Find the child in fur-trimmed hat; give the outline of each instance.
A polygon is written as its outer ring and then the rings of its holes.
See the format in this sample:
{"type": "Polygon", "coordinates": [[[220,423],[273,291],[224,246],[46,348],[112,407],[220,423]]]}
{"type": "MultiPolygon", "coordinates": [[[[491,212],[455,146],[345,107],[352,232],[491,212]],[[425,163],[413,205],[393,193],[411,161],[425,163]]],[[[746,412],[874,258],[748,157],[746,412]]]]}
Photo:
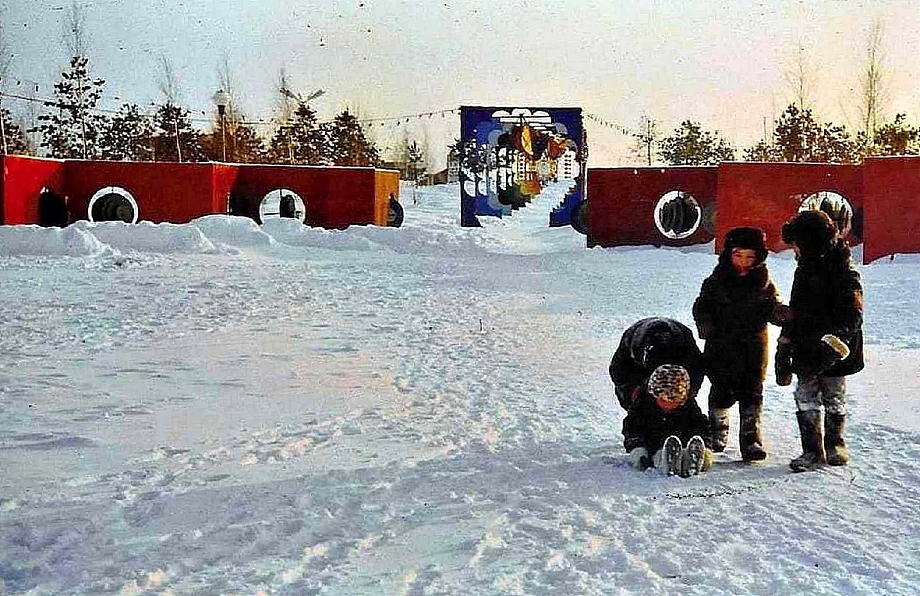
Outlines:
{"type": "Polygon", "coordinates": [[[618,401],[627,412],[622,424],[624,443],[631,465],[639,471],[654,467],[665,473],[686,476],[697,474],[709,468],[712,456],[709,444],[708,419],[695,400],[704,376],[703,359],[691,329],[677,320],[661,317],[649,317],[636,322],[624,331],[610,364],[610,374],[618,401]]]}
{"type": "Polygon", "coordinates": [[[859,273],[853,268],[849,248],[829,216],[820,210],[805,210],[796,214],[782,228],[782,239],[794,249],[797,261],[790,298],[791,321],[784,327],[778,340],[775,362],[777,382],[781,385],[790,385],[794,373],[798,379],[794,393],[803,454],[789,462],[793,471],[807,471],[823,465],[846,465],[850,458],[843,436],[847,416],[845,377],[860,371],[864,367],[862,330],[863,310],[863,293],[859,273]]]}
{"type": "Polygon", "coordinates": [[[705,341],[704,356],[711,385],[708,406],[714,452],[724,452],[729,438],[729,409],[737,402],[739,406],[739,447],[742,459],[747,462],[763,461],[767,456],[764,446],[761,417],[763,400],[763,384],[767,366],[767,322],[781,323],[785,311],[778,298],[778,293],[766,267],[767,251],[764,232],[754,227],[736,227],[726,234],[718,262],[713,271],[703,282],[698,296],[693,305],[693,314],[700,338],[705,341]]]}

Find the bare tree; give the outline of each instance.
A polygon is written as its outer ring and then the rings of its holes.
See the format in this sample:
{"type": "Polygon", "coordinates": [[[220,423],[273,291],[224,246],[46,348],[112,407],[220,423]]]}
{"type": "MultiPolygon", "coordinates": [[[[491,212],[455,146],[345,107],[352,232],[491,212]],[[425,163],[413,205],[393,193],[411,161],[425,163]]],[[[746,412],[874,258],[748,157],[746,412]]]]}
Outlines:
{"type": "Polygon", "coordinates": [[[291,119],[293,113],[297,106],[297,102],[284,68],[280,68],[279,77],[276,89],[278,96],[277,96],[279,116],[279,121],[281,125],[287,125],[291,119]]]}
{"type": "Polygon", "coordinates": [[[887,96],[886,79],[886,72],[882,45],[883,37],[883,25],[880,19],[875,19],[871,25],[867,42],[864,67],[860,79],[860,115],[862,128],[868,139],[873,139],[883,117],[882,113],[887,96]]]}
{"type": "Polygon", "coordinates": [[[0,5],[0,83],[5,83],[12,67],[13,55],[10,51],[7,41],[7,36],[4,25],[5,16],[4,13],[6,9],[5,5],[0,5]]]}
{"type": "Polygon", "coordinates": [[[69,58],[86,56],[85,29],[86,21],[85,14],[82,8],[76,0],[72,0],[71,6],[67,12],[63,25],[63,38],[66,48],[69,53],[67,57],[69,58]]]}
{"type": "Polygon", "coordinates": [[[178,81],[171,62],[167,56],[161,55],[159,58],[160,71],[159,76],[158,87],[164,98],[166,105],[179,106],[181,102],[181,94],[178,81]]]}
{"type": "Polygon", "coordinates": [[[86,27],[86,16],[83,9],[76,0],[72,0],[63,22],[63,39],[71,64],[75,65],[82,59],[82,67],[73,69],[77,76],[75,88],[76,90],[77,108],[76,112],[78,116],[80,127],[82,154],[83,159],[87,159],[89,155],[87,143],[86,105],[87,101],[86,94],[87,86],[83,74],[87,72],[85,67],[88,61],[85,33],[86,27]]]}
{"type": "Polygon", "coordinates": [[[793,95],[794,104],[802,111],[811,108],[811,99],[816,83],[816,70],[807,55],[805,48],[800,44],[794,56],[782,70],[782,77],[790,89],[793,95]]]}
{"type": "MultiPolygon", "coordinates": [[[[240,118],[235,108],[237,104],[237,99],[234,92],[233,85],[233,79],[228,57],[224,54],[218,68],[218,73],[219,89],[224,91],[229,99],[229,104],[225,107],[226,113],[218,115],[222,136],[229,132],[231,144],[230,156],[234,156],[237,154],[236,147],[237,132],[240,124],[240,118]]],[[[219,112],[222,108],[218,107],[219,112]]]]}
{"type": "Polygon", "coordinates": [[[653,149],[657,142],[660,136],[658,129],[658,122],[647,116],[644,117],[639,130],[631,134],[635,141],[632,151],[635,156],[642,158],[646,158],[649,166],[652,166],[653,154],[653,149]]]}
{"type": "MultiPolygon", "coordinates": [[[[12,55],[8,50],[6,33],[3,26],[5,6],[0,5],[0,100],[2,100],[2,95],[12,64],[12,55]]],[[[2,111],[2,101],[0,101],[0,137],[2,137],[2,149],[4,155],[8,153],[7,133],[2,111]]]]}

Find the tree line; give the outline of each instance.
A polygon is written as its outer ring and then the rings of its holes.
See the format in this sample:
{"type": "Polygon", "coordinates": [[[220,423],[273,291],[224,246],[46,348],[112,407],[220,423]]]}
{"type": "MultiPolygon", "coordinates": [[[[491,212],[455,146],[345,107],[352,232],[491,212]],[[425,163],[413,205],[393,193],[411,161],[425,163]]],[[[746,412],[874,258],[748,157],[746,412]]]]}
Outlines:
{"type": "Polygon", "coordinates": [[[238,112],[228,111],[222,106],[210,130],[202,131],[195,127],[189,110],[180,106],[169,92],[161,104],[155,106],[152,115],[143,113],[139,105],[126,103],[111,114],[99,109],[98,104],[103,95],[105,80],[91,76],[86,55],[75,55],[54,86],[54,100],[45,102],[46,110],[37,117],[37,125],[28,130],[14,122],[7,108],[0,109],[0,119],[5,143],[4,152],[24,154],[32,150],[52,158],[182,162],[225,161],[244,163],[277,163],[311,165],[376,166],[381,162],[377,148],[366,136],[358,119],[346,109],[329,122],[320,122],[308,101],[293,94],[297,106],[277,124],[272,138],[264,139],[238,112]],[[40,134],[39,148],[30,148],[27,132],[40,134]]]}
{"type": "MultiPolygon", "coordinates": [[[[905,113],[898,113],[892,121],[880,124],[871,134],[864,131],[851,134],[844,125],[821,123],[816,119],[811,109],[790,104],[776,121],[770,140],[761,140],[741,153],[741,161],[782,162],[856,163],[869,156],[920,155],[920,128],[910,125],[905,113]]],[[[685,120],[668,136],[656,140],[642,133],[634,135],[639,143],[646,148],[654,146],[659,159],[669,165],[715,165],[724,161],[737,160],[737,150],[717,132],[705,130],[699,122],[685,120]]]]}
{"type": "MultiPolygon", "coordinates": [[[[147,114],[136,104],[124,103],[118,110],[100,110],[98,105],[104,93],[105,80],[91,76],[84,40],[84,28],[80,8],[74,2],[66,25],[68,50],[73,57],[54,85],[54,99],[43,101],[45,109],[31,129],[15,122],[6,108],[0,107],[0,129],[3,139],[2,152],[39,154],[54,158],[184,162],[211,161],[321,165],[381,166],[381,157],[375,144],[367,138],[359,120],[346,109],[329,122],[320,122],[309,102],[314,96],[304,98],[289,90],[282,71],[279,91],[283,104],[271,135],[265,137],[237,111],[220,106],[207,131],[197,129],[189,110],[182,108],[168,62],[164,61],[165,79],[160,85],[165,99],[147,114]],[[38,147],[30,146],[31,133],[38,134],[38,147]]],[[[641,131],[633,133],[635,158],[652,164],[654,158],[667,165],[711,165],[729,161],[857,163],[868,156],[920,154],[920,128],[909,124],[906,113],[897,113],[891,121],[883,122],[879,115],[886,73],[881,50],[881,25],[876,21],[871,30],[861,84],[861,131],[852,134],[845,126],[819,120],[807,103],[813,72],[802,54],[784,74],[796,98],[775,121],[772,133],[754,145],[739,151],[717,131],[706,130],[699,121],[685,120],[667,136],[659,135],[655,121],[646,118],[641,131]]],[[[405,139],[403,156],[418,178],[428,148],[405,139]]],[[[0,81],[10,66],[0,18],[0,81]]],[[[229,90],[229,73],[221,73],[222,84],[229,90]]]]}

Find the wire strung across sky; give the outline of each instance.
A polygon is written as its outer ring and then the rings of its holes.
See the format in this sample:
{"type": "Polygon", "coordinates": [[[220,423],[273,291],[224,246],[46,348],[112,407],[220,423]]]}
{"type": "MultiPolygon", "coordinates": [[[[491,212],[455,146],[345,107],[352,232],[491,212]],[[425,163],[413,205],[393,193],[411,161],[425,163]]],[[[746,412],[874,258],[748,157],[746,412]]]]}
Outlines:
{"type": "MultiPolygon", "coordinates": [[[[371,126],[376,125],[384,126],[391,124],[397,126],[424,118],[430,118],[437,115],[444,117],[448,114],[459,114],[459,108],[450,108],[440,110],[397,116],[375,118],[357,119],[359,123],[366,124],[371,126]]],[[[75,108],[76,106],[59,100],[29,96],[19,94],[0,91],[0,98],[7,98],[32,103],[40,104],[46,107],[55,107],[61,109],[75,108]]],[[[257,120],[238,120],[238,124],[257,126],[261,126],[279,123],[276,119],[259,119],[257,120]]],[[[119,114],[121,110],[95,107],[88,109],[89,112],[107,114],[119,114]]],[[[207,123],[214,122],[215,118],[189,117],[189,122],[207,123]]],[[[138,116],[152,120],[156,117],[152,114],[140,113],[138,116]]],[[[333,122],[335,119],[319,120],[320,124],[333,122]]],[[[150,103],[151,108],[160,104],[150,103]]],[[[201,114],[208,114],[205,110],[201,114]]]]}

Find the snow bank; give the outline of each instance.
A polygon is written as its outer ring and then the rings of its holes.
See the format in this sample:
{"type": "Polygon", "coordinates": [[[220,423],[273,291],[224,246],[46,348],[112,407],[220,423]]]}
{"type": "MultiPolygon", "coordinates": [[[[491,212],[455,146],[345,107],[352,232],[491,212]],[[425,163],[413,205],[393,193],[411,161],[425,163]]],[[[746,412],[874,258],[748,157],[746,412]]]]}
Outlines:
{"type": "Polygon", "coordinates": [[[22,255],[35,256],[87,256],[99,254],[106,250],[106,246],[93,235],[82,229],[72,226],[64,229],[58,228],[46,228],[35,225],[21,225],[17,226],[0,226],[0,256],[18,256],[22,255]]]}
{"type": "Polygon", "coordinates": [[[123,252],[133,251],[137,252],[171,254],[181,253],[188,254],[219,252],[217,248],[196,226],[189,224],[153,223],[145,221],[134,224],[119,222],[103,222],[93,223],[86,221],[75,222],[71,227],[88,232],[94,236],[101,242],[123,252]]]}
{"type": "Polygon", "coordinates": [[[277,242],[286,245],[300,247],[313,247],[339,250],[373,251],[380,247],[353,231],[360,230],[363,226],[353,226],[346,230],[328,230],[320,228],[311,228],[294,219],[282,218],[267,219],[263,224],[263,230],[277,242]]]}
{"type": "Polygon", "coordinates": [[[275,243],[274,239],[260,228],[258,224],[250,218],[239,216],[209,215],[193,220],[190,224],[198,228],[210,241],[236,247],[254,247],[269,246],[275,243]]]}

